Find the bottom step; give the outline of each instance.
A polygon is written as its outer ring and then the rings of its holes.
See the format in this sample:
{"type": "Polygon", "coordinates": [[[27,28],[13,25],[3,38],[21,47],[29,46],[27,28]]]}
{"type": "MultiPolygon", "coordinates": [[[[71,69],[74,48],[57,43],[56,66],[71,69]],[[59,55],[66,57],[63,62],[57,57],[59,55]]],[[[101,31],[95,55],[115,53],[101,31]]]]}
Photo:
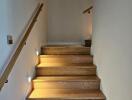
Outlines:
{"type": "Polygon", "coordinates": [[[103,94],[100,90],[82,90],[78,89],[80,90],[63,89],[36,89],[34,90],[33,90],[31,94],[27,99],[28,100],[105,100],[105,96],[103,94]]]}

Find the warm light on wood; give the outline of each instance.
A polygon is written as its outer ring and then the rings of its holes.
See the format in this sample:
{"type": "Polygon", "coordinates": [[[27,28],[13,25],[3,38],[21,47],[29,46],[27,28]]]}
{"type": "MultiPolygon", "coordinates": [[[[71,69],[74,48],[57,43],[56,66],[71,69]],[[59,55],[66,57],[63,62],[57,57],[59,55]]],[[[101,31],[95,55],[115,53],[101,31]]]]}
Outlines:
{"type": "Polygon", "coordinates": [[[100,90],[100,80],[96,74],[96,67],[93,63],[93,58],[94,57],[90,56],[90,49],[86,47],[80,46],[63,46],[58,45],[54,46],[47,46],[42,48],[42,53],[46,55],[40,55],[40,63],[37,67],[36,65],[36,76],[34,80],[33,78],[33,87],[34,89],[28,98],[28,100],[105,100],[105,96],[104,95],[100,90]]]}
{"type": "Polygon", "coordinates": [[[57,100],[57,99],[62,100],[71,99],[69,100],[73,99],[78,98],[93,100],[105,100],[103,99],[104,97],[104,96],[101,91],[97,90],[75,90],[69,89],[71,90],[65,89],[37,89],[33,91],[29,98],[29,100],[42,100],[41,98],[50,100],[50,99],[54,99],[57,100]]]}

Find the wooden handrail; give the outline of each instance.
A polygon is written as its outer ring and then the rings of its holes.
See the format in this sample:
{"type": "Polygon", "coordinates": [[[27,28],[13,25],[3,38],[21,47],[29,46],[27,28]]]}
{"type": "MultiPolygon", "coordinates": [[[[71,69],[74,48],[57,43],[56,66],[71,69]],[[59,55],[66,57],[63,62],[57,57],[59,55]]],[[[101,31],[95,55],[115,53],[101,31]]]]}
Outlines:
{"type": "Polygon", "coordinates": [[[93,10],[93,6],[90,6],[89,8],[83,11],[83,15],[84,14],[88,12],[89,14],[92,8],[93,10]]]}
{"type": "Polygon", "coordinates": [[[0,90],[1,90],[7,80],[10,73],[13,67],[16,62],[17,59],[19,55],[22,50],[22,48],[23,48],[30,33],[35,23],[36,22],[41,10],[43,6],[42,2],[41,4],[38,4],[38,5],[34,12],[33,13],[33,14],[30,19],[27,25],[25,31],[24,29],[23,35],[19,42],[18,43],[15,48],[15,50],[13,50],[13,52],[10,57],[8,61],[7,60],[7,64],[3,67],[1,74],[0,72],[0,90]]]}

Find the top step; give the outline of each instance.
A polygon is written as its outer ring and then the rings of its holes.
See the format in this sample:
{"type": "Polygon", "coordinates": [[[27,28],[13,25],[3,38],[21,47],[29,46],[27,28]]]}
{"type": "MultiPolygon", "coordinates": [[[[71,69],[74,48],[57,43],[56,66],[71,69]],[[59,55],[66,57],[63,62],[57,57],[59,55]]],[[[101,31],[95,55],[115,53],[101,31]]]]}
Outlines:
{"type": "Polygon", "coordinates": [[[86,55],[84,54],[89,55],[90,53],[90,47],[85,47],[81,45],[50,45],[48,46],[42,47],[41,52],[42,54],[49,55],[63,55],[64,53],[64,55],[68,54],[66,55],[70,54],[69,55],[73,54],[77,54],[75,55],[79,54],[83,55],[82,54],[86,55]]]}

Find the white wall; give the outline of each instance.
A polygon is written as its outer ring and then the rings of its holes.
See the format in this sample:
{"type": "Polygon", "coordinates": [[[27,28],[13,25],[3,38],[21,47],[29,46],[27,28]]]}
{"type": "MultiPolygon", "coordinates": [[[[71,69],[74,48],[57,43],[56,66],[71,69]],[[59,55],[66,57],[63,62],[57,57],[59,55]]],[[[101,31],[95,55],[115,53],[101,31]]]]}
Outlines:
{"type": "Polygon", "coordinates": [[[51,43],[80,43],[83,39],[89,37],[86,35],[89,35],[87,28],[88,26],[88,14],[82,14],[82,12],[90,6],[91,6],[92,0],[48,0],[48,42],[51,43]]]}
{"type": "MultiPolygon", "coordinates": [[[[28,82],[28,77],[33,77],[35,66],[37,63],[37,58],[36,51],[39,51],[41,45],[47,44],[46,43],[47,39],[46,41],[47,35],[46,37],[47,29],[47,1],[45,0],[43,11],[41,13],[27,41],[27,43],[24,47],[10,75],[9,76],[9,82],[6,84],[5,84],[3,88],[0,92],[0,100],[25,100],[26,97],[31,88],[31,83],[28,82]]],[[[1,33],[0,34],[0,43],[1,41],[0,47],[0,51],[2,56],[0,56],[0,67],[4,64],[2,63],[7,61],[6,60],[13,48],[13,45],[9,46],[6,41],[6,35],[10,33],[12,34],[15,40],[15,45],[17,40],[26,24],[27,24],[28,19],[30,18],[33,11],[36,7],[38,3],[38,1],[36,0],[2,0],[0,4],[0,8],[3,10],[0,9],[0,13],[2,13],[7,12],[9,16],[8,17],[4,15],[0,20],[0,22],[5,23],[6,23],[5,20],[9,20],[8,24],[4,24],[3,28],[0,29],[1,33]],[[11,11],[10,13],[7,11],[11,11]]]]}
{"type": "Polygon", "coordinates": [[[26,25],[28,20],[32,13],[37,3],[37,1],[35,0],[27,0],[29,1],[25,0],[1,0],[2,3],[0,3],[0,13],[3,13],[1,14],[0,23],[1,21],[0,28],[1,26],[0,33],[0,40],[1,42],[0,47],[0,51],[2,55],[0,57],[0,68],[4,65],[5,61],[8,57],[10,53],[12,50],[13,46],[15,46],[15,44],[22,31],[23,30],[25,25],[26,25]],[[11,46],[7,45],[7,43],[6,36],[9,35],[9,34],[13,36],[14,41],[14,45],[11,46]]]}
{"type": "Polygon", "coordinates": [[[132,100],[132,8],[131,3],[132,5],[132,0],[94,0],[94,12],[93,17],[94,15],[93,24],[93,51],[95,64],[97,64],[99,77],[101,78],[102,84],[102,88],[107,98],[107,100],[132,100]]]}

